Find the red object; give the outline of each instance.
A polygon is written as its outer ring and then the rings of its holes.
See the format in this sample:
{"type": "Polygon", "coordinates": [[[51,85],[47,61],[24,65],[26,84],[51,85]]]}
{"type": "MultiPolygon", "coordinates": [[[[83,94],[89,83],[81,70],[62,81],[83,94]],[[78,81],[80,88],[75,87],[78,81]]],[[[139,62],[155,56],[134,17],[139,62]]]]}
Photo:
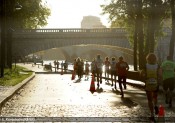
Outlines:
{"type": "Polygon", "coordinates": [[[158,122],[165,123],[165,117],[164,119],[165,113],[165,111],[163,106],[161,104],[159,107],[158,120],[158,122]]]}
{"type": "Polygon", "coordinates": [[[158,116],[160,117],[164,117],[165,113],[164,108],[161,104],[159,107],[159,112],[158,116]]]}
{"type": "Polygon", "coordinates": [[[92,75],[92,78],[90,87],[90,91],[95,92],[96,91],[95,88],[94,75],[92,75]]]}
{"type": "Polygon", "coordinates": [[[72,80],[76,79],[75,78],[75,72],[73,70],[72,75],[72,80]]]}

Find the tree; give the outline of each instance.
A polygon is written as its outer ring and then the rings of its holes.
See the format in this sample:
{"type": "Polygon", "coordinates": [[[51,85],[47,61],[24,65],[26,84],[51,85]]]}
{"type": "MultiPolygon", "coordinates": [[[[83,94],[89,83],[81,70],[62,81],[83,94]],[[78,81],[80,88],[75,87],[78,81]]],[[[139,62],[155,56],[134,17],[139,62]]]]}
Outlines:
{"type": "Polygon", "coordinates": [[[172,22],[172,34],[169,47],[169,55],[173,61],[174,52],[174,48],[175,38],[175,33],[174,35],[175,31],[175,1],[173,0],[169,0],[171,1],[166,1],[170,3],[171,10],[172,22]]]}
{"type": "MultiPolygon", "coordinates": [[[[162,34],[161,31],[161,23],[166,14],[163,0],[115,0],[111,0],[111,2],[107,5],[103,5],[101,6],[103,10],[103,14],[109,14],[109,17],[110,21],[116,25],[121,23],[121,20],[123,20],[122,26],[123,24],[127,27],[129,34],[130,32],[129,40],[131,44],[131,46],[134,46],[134,59],[135,63],[136,63],[137,53],[138,51],[139,56],[139,68],[142,69],[145,63],[145,55],[150,52],[154,52],[154,49],[156,45],[156,42],[158,38],[162,34]],[[120,23],[116,23],[119,21],[120,19],[120,23]]],[[[135,68],[136,70],[136,64],[135,65],[134,63],[135,68]]]]}
{"type": "Polygon", "coordinates": [[[47,19],[51,13],[49,8],[47,7],[45,3],[42,3],[42,0],[33,0],[31,3],[31,0],[16,0],[10,1],[12,0],[6,0],[6,7],[7,9],[6,9],[7,25],[7,29],[8,27],[15,28],[23,28],[34,29],[39,28],[43,26],[47,25],[47,19]],[[17,11],[17,10],[14,9],[17,2],[19,2],[20,5],[22,5],[22,9],[17,11]]]}

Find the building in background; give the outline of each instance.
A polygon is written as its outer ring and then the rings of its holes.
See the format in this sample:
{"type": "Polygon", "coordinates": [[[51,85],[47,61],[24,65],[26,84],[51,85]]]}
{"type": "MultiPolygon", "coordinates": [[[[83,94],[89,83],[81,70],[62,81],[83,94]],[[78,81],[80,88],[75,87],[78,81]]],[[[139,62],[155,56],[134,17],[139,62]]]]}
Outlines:
{"type": "Polygon", "coordinates": [[[86,28],[90,29],[95,28],[106,28],[102,23],[99,17],[93,16],[84,16],[82,21],[81,22],[81,28],[86,28]]]}

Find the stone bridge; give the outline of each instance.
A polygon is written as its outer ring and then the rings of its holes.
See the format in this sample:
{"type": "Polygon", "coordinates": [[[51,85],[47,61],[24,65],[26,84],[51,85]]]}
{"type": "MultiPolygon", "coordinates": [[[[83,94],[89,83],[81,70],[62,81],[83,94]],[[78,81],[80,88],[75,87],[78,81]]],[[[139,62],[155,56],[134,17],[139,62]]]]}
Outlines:
{"type": "MultiPolygon", "coordinates": [[[[12,34],[12,56],[18,56],[22,57],[36,52],[45,50],[49,49],[58,48],[69,46],[81,45],[85,45],[89,44],[99,46],[99,50],[103,48],[111,49],[122,52],[127,57],[132,57],[132,51],[131,47],[127,38],[127,34],[125,28],[101,28],[99,29],[35,29],[15,30],[12,34]]],[[[169,40],[169,35],[161,39],[161,42],[164,42],[166,45],[165,41],[163,40],[169,40]]],[[[63,53],[66,55],[66,51],[64,49],[63,53]]],[[[81,49],[84,50],[86,49],[81,49]]],[[[68,58],[68,53],[67,56],[68,58]]]]}
{"type": "Polygon", "coordinates": [[[128,41],[126,35],[125,29],[117,28],[105,28],[103,29],[46,29],[26,30],[16,30],[13,32],[12,39],[12,51],[13,55],[25,56],[26,55],[36,52],[49,49],[54,48],[69,46],[75,45],[90,44],[106,45],[123,47],[126,48],[130,48],[129,42],[128,41]]]}

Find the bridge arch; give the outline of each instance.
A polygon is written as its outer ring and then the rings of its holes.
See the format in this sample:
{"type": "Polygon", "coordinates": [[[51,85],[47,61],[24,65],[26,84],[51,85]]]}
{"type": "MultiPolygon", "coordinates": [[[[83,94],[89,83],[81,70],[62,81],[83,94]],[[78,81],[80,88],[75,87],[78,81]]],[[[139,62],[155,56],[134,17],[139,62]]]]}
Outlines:
{"type": "Polygon", "coordinates": [[[25,56],[26,55],[39,51],[58,47],[62,47],[76,45],[88,44],[92,44],[118,46],[127,48],[131,48],[128,41],[126,35],[125,29],[121,28],[104,28],[102,29],[46,29],[26,30],[17,30],[13,33],[12,38],[13,36],[12,45],[12,51],[13,55],[25,56]]]}

